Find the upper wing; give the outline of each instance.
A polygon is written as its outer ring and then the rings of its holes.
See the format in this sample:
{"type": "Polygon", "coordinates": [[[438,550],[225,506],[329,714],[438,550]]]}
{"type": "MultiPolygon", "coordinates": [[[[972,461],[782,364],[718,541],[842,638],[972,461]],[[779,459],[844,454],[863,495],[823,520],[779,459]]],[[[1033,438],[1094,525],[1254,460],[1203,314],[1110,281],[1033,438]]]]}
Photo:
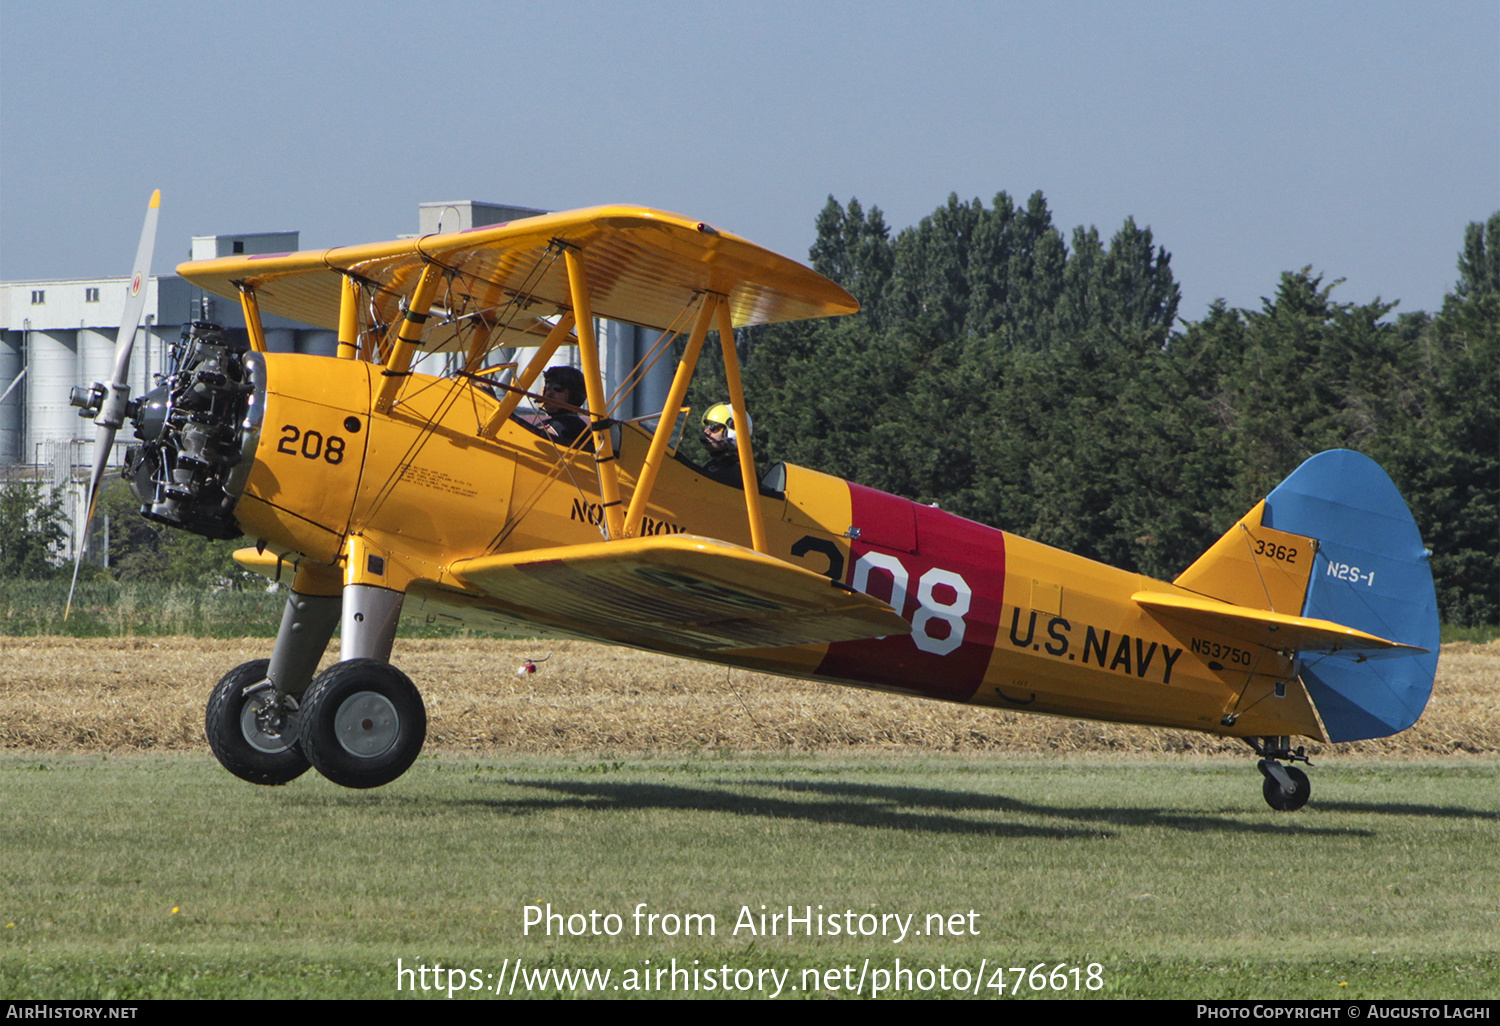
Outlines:
{"type": "Polygon", "coordinates": [[[882,601],[835,585],[826,577],[728,542],[690,535],[674,535],[619,540],[463,560],[452,565],[454,575],[520,617],[602,640],[675,651],[714,651],[791,646],[908,633],[911,626],[882,601]]]}
{"type": "Polygon", "coordinates": [[[671,213],[630,206],[605,206],[533,217],[495,226],[384,243],[287,254],[232,257],[181,264],[177,273],[209,291],[233,298],[242,284],[254,290],[261,310],[323,328],[338,328],[341,276],[348,274],[374,287],[374,301],[384,323],[394,321],[400,298],[411,292],[426,263],[435,262],[451,272],[434,308],[450,317],[485,314],[518,302],[527,310],[529,326],[535,331],[535,318],[571,308],[568,280],[560,256],[563,247],[573,247],[583,260],[594,315],[664,330],[676,320],[696,292],[727,294],[735,326],[836,315],[858,311],[858,302],[837,285],[808,268],[739,237],[671,213]]]}

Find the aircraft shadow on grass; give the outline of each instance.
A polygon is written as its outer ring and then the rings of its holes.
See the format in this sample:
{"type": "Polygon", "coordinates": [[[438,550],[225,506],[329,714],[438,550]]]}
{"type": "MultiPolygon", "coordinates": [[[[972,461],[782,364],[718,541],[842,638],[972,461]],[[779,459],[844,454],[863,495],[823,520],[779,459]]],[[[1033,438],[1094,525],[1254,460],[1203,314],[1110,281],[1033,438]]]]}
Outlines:
{"type": "Polygon", "coordinates": [[[1411,804],[1396,802],[1322,802],[1319,806],[1320,811],[1347,813],[1365,813],[1395,816],[1417,816],[1440,819],[1473,819],[1500,821],[1500,810],[1490,809],[1475,809],[1457,806],[1446,806],[1411,804]]]}
{"type": "MultiPolygon", "coordinates": [[[[1079,824],[1104,824],[1118,828],[1163,827],[1181,831],[1321,836],[1374,836],[1374,830],[1308,826],[1289,822],[1244,821],[1227,816],[1150,807],[1045,805],[995,794],[897,786],[823,781],[719,781],[725,790],[646,783],[569,782],[513,779],[494,782],[560,793],[556,799],[458,799],[445,803],[522,816],[574,807],[604,812],[649,809],[687,809],[889,829],[1020,837],[1114,837],[1118,832],[1097,826],[1047,827],[966,819],[965,814],[1001,813],[1072,821],[1079,824]],[[728,788],[748,785],[823,796],[829,800],[816,802],[738,794],[728,788]]],[[[1500,822],[1500,810],[1394,802],[1328,802],[1319,807],[1324,812],[1500,822]]],[[[353,794],[299,795],[293,804],[344,805],[367,804],[429,806],[435,800],[425,795],[365,792],[353,794]]]]}
{"type": "Polygon", "coordinates": [[[1152,808],[1053,806],[982,793],[882,785],[792,781],[723,782],[725,790],[646,783],[574,782],[508,779],[506,785],[555,792],[557,799],[472,799],[464,803],[520,814],[574,807],[610,811],[684,809],[885,829],[1022,838],[1079,839],[1117,836],[1119,828],[1164,827],[1183,831],[1318,836],[1369,836],[1371,831],[1312,827],[1280,822],[1244,822],[1225,816],[1152,808]],[[727,789],[748,785],[822,797],[813,801],[790,798],[744,795],[727,789]],[[976,818],[990,812],[1057,820],[1071,825],[1047,826],[976,818]]]}

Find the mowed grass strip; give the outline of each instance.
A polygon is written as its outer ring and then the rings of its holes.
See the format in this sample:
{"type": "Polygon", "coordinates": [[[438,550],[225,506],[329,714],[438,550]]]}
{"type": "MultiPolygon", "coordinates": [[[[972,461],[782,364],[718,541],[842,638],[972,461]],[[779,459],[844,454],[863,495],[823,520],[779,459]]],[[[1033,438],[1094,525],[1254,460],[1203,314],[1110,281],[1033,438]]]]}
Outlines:
{"type": "MultiPolygon", "coordinates": [[[[813,969],[824,986],[782,996],[845,996],[845,984],[827,987],[829,970],[965,968],[990,998],[994,966],[1102,966],[1100,997],[1482,998],[1500,992],[1500,888],[1493,866],[1500,839],[1500,767],[1485,759],[1331,764],[1315,772],[1315,802],[1299,814],[1274,814],[1261,802],[1259,777],[1247,761],[947,754],[747,754],[543,756],[479,759],[454,753],[426,756],[400,781],[371,793],[343,790],[311,774],[283,788],[259,788],[233,780],[204,755],[16,755],[0,757],[0,992],[9,998],[397,997],[396,963],[494,973],[518,957],[529,967],[610,969],[613,981],[669,964],[787,972],[794,987],[813,969]],[[922,932],[931,913],[964,928],[946,935],[768,936],[742,928],[743,909],[755,916],[771,912],[900,913],[922,932]],[[619,936],[524,928],[525,907],[550,905],[559,915],[618,914],[619,936]],[[686,913],[712,918],[713,930],[684,928],[686,913]],[[662,917],[638,935],[634,911],[662,917]]],[[[674,996],[724,996],[720,988],[674,996]]]]}
{"type": "MultiPolygon", "coordinates": [[[[392,658],[420,688],[429,712],[428,749],[479,754],[526,753],[761,751],[917,751],[1150,753],[1248,758],[1243,742],[1196,733],[1032,716],[1009,711],[960,706],[784,678],[579,641],[440,640],[400,638],[392,658]],[[535,674],[516,674],[526,658],[546,659],[535,674]]],[[[0,637],[0,748],[106,751],[205,751],[204,706],[212,686],[233,666],[271,654],[268,639],[0,637]]],[[[1500,756],[1500,642],[1444,645],[1432,700],[1418,725],[1392,738],[1334,746],[1308,745],[1313,758],[1500,756]]],[[[338,659],[333,645],[324,665],[338,659]]]]}

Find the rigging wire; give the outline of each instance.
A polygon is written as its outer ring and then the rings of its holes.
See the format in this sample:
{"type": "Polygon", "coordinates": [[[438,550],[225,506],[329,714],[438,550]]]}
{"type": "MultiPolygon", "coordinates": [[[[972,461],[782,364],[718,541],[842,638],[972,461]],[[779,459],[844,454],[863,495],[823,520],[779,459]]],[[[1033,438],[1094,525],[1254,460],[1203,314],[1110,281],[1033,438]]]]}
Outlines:
{"type": "MultiPolygon", "coordinates": [[[[471,386],[466,376],[447,379],[436,379],[432,388],[445,381],[449,384],[447,393],[439,398],[437,406],[400,458],[394,469],[377,491],[369,512],[372,517],[385,503],[434,433],[434,428],[451,408],[462,390],[471,386]]],[[[506,308],[513,308],[510,317],[514,317],[530,305],[529,293],[545,276],[561,253],[561,248],[555,243],[550,243],[537,257],[518,288],[512,292],[506,308]]],[[[405,405],[428,389],[423,387],[411,396],[403,396],[392,406],[405,405]]],[[[458,269],[438,264],[449,276],[463,273],[458,269]]],[[[476,354],[471,360],[477,366],[483,354],[476,354]]],[[[466,372],[472,372],[473,367],[466,365],[466,372]]],[[[485,282],[498,288],[500,283],[485,282]]],[[[465,275],[476,280],[484,280],[472,275],[465,275]]],[[[503,322],[509,327],[509,319],[503,322]]]]}
{"type": "Polygon", "coordinates": [[[1268,608],[1273,612],[1277,612],[1267,584],[1261,572],[1260,566],[1251,543],[1256,539],[1242,520],[1239,525],[1244,535],[1252,566],[1255,570],[1265,596],[1268,608]]]}
{"type": "MultiPolygon", "coordinates": [[[[647,353],[636,364],[606,400],[606,409],[612,412],[617,411],[631,392],[641,384],[676,340],[690,321],[689,313],[695,308],[691,298],[662,331],[647,353]]],[[[702,299],[702,293],[695,293],[693,299],[702,299]]]]}

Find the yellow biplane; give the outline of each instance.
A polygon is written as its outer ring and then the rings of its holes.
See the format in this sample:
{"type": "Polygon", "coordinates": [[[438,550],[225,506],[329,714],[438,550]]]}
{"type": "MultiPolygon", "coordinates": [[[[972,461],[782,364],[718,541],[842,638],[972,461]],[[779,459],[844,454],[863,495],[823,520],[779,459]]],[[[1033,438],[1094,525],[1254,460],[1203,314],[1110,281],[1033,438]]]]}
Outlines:
{"type": "Polygon", "coordinates": [[[389,661],[400,614],[539,629],[780,674],[1027,712],[1181,728],[1244,738],[1259,756],[1266,801],[1278,810],[1300,808],[1311,790],[1292,736],[1339,741],[1390,735],[1417,721],[1431,691],[1437,648],[1436,602],[1426,554],[1410,514],[1386,475],[1367,458],[1344,450],[1313,456],[1173,582],[1149,580],[810,469],[780,463],[758,474],[748,429],[735,436],[739,473],[726,483],[676,447],[690,430],[684,399],[705,341],[717,332],[735,424],[749,424],[732,337],[740,326],[855,313],[854,298],[809,268],[700,222],[645,208],[612,206],[539,216],[465,232],[346,248],[184,263],[178,273],[205,289],[242,302],[248,342],[202,322],[188,328],[159,387],[105,416],[111,386],[95,385],[84,414],[136,428],[125,471],[149,518],[209,536],[254,539],[235,558],[291,587],[271,657],[230,670],[209,698],[206,729],[214,752],[229,771],[253,783],[285,784],[312,766],[339,785],[374,788],[400,776],[420,753],[427,720],[418,688],[389,661]],[[595,317],[660,331],[651,359],[681,350],[661,416],[622,423],[600,370],[595,317]],[[588,429],[570,446],[526,418],[540,375],[563,346],[576,347],[588,400],[577,407],[588,429]],[[262,311],[337,331],[337,357],[269,353],[260,328],[262,311]],[[340,628],[340,663],[316,672],[335,628],[340,628]],[[504,369],[498,352],[530,354],[504,369]]]}

